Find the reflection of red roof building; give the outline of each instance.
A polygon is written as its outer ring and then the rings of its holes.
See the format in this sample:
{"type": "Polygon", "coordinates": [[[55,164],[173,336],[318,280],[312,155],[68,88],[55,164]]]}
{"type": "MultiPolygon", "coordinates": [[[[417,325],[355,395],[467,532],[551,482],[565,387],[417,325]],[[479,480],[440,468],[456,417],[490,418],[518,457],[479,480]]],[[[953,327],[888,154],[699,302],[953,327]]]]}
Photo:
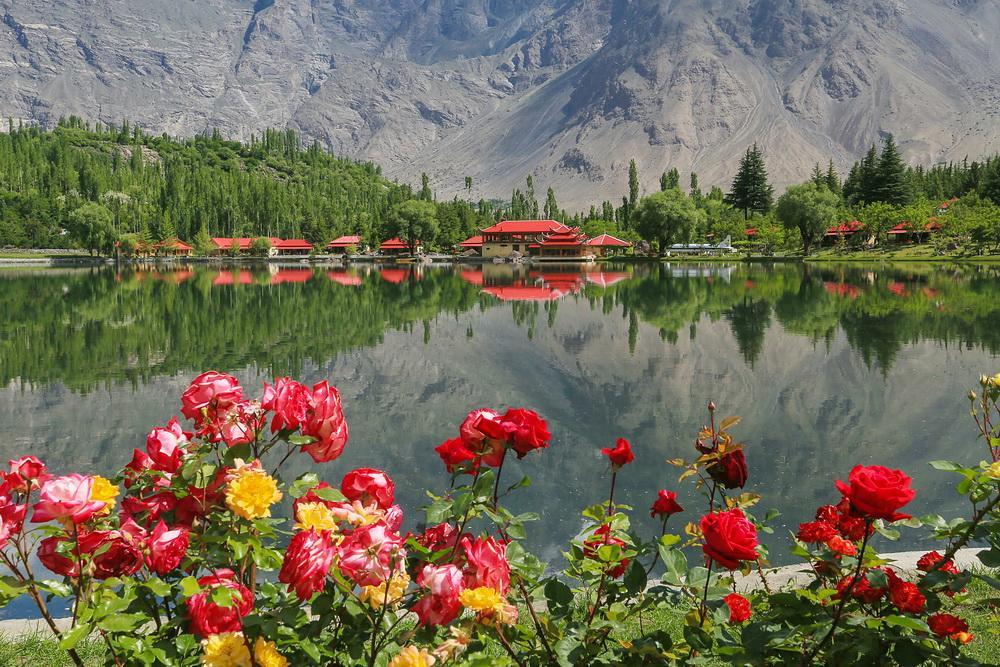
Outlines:
{"type": "Polygon", "coordinates": [[[358,247],[361,243],[361,238],[357,235],[344,235],[333,240],[328,244],[327,248],[331,250],[344,250],[352,246],[358,247]]]}
{"type": "Polygon", "coordinates": [[[482,286],[484,283],[484,275],[482,270],[464,270],[459,272],[459,275],[462,279],[471,284],[477,286],[482,286]]]}
{"type": "Polygon", "coordinates": [[[191,279],[194,275],[194,271],[190,270],[181,270],[179,271],[174,271],[163,274],[162,279],[166,282],[175,284],[179,284],[191,279]]]}
{"type": "Polygon", "coordinates": [[[908,294],[908,288],[902,283],[894,281],[887,284],[888,290],[893,294],[897,296],[903,297],[908,294]]]}
{"type": "Polygon", "coordinates": [[[276,285],[286,283],[303,283],[309,281],[313,275],[312,269],[281,269],[271,276],[270,285],[276,285]]]}
{"type": "Polygon", "coordinates": [[[829,293],[835,296],[855,299],[861,294],[861,290],[856,286],[843,283],[837,283],[827,281],[829,282],[824,282],[824,289],[829,293]]]}
{"type": "Polygon", "coordinates": [[[230,285],[239,284],[243,285],[252,284],[253,280],[250,271],[240,270],[238,271],[219,271],[217,275],[213,281],[213,285],[219,286],[224,285],[230,285]]]}
{"type": "Polygon", "coordinates": [[[381,278],[393,284],[399,284],[405,281],[410,276],[410,269],[382,269],[380,272],[381,278]]]}
{"type": "Polygon", "coordinates": [[[475,235],[459,243],[459,247],[466,248],[473,248],[471,249],[481,248],[483,245],[483,235],[475,235]]]}
{"type": "Polygon", "coordinates": [[[553,301],[562,297],[563,293],[548,287],[544,287],[523,285],[512,285],[508,286],[493,286],[484,288],[483,292],[491,295],[503,301],[553,301]]]}
{"type": "Polygon", "coordinates": [[[363,281],[361,277],[355,274],[350,273],[346,271],[328,271],[327,275],[330,280],[338,284],[345,286],[358,286],[362,285],[363,281]]]}

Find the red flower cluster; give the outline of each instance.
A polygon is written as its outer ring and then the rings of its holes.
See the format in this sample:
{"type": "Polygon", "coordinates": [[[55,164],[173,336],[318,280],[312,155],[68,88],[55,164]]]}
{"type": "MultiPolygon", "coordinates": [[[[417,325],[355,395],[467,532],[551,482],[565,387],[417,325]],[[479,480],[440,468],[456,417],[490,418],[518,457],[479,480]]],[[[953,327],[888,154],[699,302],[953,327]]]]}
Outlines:
{"type": "Polygon", "coordinates": [[[460,425],[458,438],[446,440],[435,449],[444,463],[449,473],[472,473],[482,465],[493,467],[499,466],[507,449],[512,449],[519,460],[534,450],[548,448],[551,436],[546,423],[535,411],[521,408],[512,408],[502,415],[492,410],[483,408],[471,411],[460,425]]]}
{"type": "Polygon", "coordinates": [[[704,541],[702,546],[705,556],[730,570],[739,569],[741,561],[755,561],[759,558],[756,548],[758,544],[756,529],[740,509],[734,508],[729,510],[711,513],[701,518],[700,525],[704,541]]]}
{"type": "Polygon", "coordinates": [[[904,580],[891,568],[885,567],[861,572],[852,588],[851,583],[853,576],[844,577],[837,585],[837,592],[834,599],[839,599],[846,595],[849,588],[851,597],[869,604],[873,604],[888,594],[889,600],[900,612],[918,614],[924,610],[926,603],[926,599],[915,584],[904,580]],[[878,571],[883,572],[888,583],[887,587],[873,587],[867,576],[867,571],[878,571]]]}
{"type": "Polygon", "coordinates": [[[928,620],[928,624],[932,632],[939,637],[947,637],[960,643],[966,644],[973,640],[974,636],[968,632],[969,628],[967,623],[962,619],[950,614],[943,613],[940,613],[929,616],[928,620]]]}
{"type": "Polygon", "coordinates": [[[242,628],[242,619],[253,610],[254,599],[251,591],[237,581],[234,572],[229,569],[219,569],[212,574],[199,579],[198,583],[202,590],[189,598],[186,603],[189,621],[189,632],[203,638],[216,634],[228,632],[240,632],[242,628]],[[229,606],[220,606],[213,601],[212,593],[216,587],[224,587],[232,591],[233,603],[229,606]]]}
{"type": "Polygon", "coordinates": [[[736,593],[727,594],[723,599],[724,603],[729,607],[730,613],[729,623],[741,623],[747,621],[751,616],[751,604],[746,598],[736,593]]]}

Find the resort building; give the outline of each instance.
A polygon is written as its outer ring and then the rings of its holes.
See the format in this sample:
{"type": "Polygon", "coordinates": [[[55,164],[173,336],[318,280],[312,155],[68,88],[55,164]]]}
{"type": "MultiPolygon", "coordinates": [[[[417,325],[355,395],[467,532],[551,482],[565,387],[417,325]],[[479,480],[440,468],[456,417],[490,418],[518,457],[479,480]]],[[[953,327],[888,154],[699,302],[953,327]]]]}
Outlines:
{"type": "Polygon", "coordinates": [[[930,218],[928,222],[921,228],[914,229],[912,224],[907,221],[903,221],[895,226],[887,232],[888,238],[895,243],[922,243],[929,239],[930,235],[940,230],[942,225],[935,218],[930,218]]]}
{"type": "Polygon", "coordinates": [[[505,258],[516,252],[522,255],[529,255],[529,246],[541,244],[546,235],[557,233],[568,232],[569,228],[555,220],[529,220],[525,221],[503,221],[482,230],[482,256],[487,258],[494,257],[500,257],[505,258]]]}
{"type": "Polygon", "coordinates": [[[606,256],[618,254],[632,247],[632,243],[623,240],[605,233],[602,234],[587,241],[586,244],[589,249],[595,252],[596,256],[606,256]]]}
{"type": "Polygon", "coordinates": [[[194,249],[193,247],[176,238],[158,243],[154,246],[157,255],[175,257],[188,257],[192,256],[194,249]]]}
{"type": "Polygon", "coordinates": [[[358,251],[361,246],[361,237],[357,235],[346,235],[336,238],[327,245],[327,250],[332,252],[343,253],[350,252],[351,247],[358,251]]]}
{"type": "Polygon", "coordinates": [[[864,226],[858,219],[829,227],[824,235],[823,242],[824,245],[833,245],[842,240],[849,241],[853,239],[864,230],[864,226]]]}
{"type": "Polygon", "coordinates": [[[307,256],[313,251],[313,247],[309,242],[304,239],[283,239],[272,237],[270,239],[272,247],[272,255],[283,256],[307,256]]]}
{"type": "MultiPolygon", "coordinates": [[[[537,246],[537,258],[543,260],[574,260],[581,259],[587,256],[593,257],[596,251],[588,246],[586,237],[578,228],[568,228],[564,231],[554,232],[546,235],[537,246]]],[[[531,247],[532,253],[536,250],[531,247]]]]}
{"type": "MultiPolygon", "coordinates": [[[[382,242],[379,247],[380,253],[384,255],[398,255],[410,253],[410,246],[404,241],[397,237],[382,242]]],[[[414,245],[418,253],[422,244],[418,239],[414,245]]]]}
{"type": "Polygon", "coordinates": [[[461,252],[473,251],[477,254],[481,256],[483,251],[484,241],[482,235],[476,235],[465,240],[458,244],[458,246],[461,252]]]}

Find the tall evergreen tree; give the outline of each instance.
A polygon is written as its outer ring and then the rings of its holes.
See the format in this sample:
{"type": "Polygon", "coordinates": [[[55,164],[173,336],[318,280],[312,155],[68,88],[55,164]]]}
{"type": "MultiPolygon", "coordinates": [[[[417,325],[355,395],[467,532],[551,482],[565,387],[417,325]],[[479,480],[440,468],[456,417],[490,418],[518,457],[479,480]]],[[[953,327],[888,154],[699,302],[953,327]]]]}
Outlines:
{"type": "Polygon", "coordinates": [[[832,159],[828,162],[828,167],[825,176],[826,187],[832,192],[839,194],[841,193],[841,183],[832,159]]]}
{"type": "Polygon", "coordinates": [[[862,160],[859,167],[858,176],[857,191],[854,203],[862,203],[866,204],[878,201],[878,164],[879,160],[875,145],[873,143],[868,152],[862,160]]]}
{"type": "Polygon", "coordinates": [[[826,187],[826,180],[825,175],[821,169],[819,163],[816,163],[814,166],[810,176],[810,181],[818,186],[826,187]]]}
{"type": "Polygon", "coordinates": [[[752,212],[768,213],[773,202],[773,188],[768,182],[766,169],[762,153],[755,142],[752,147],[748,148],[740,163],[737,173],[733,181],[727,200],[733,207],[743,211],[746,220],[752,212]]]}
{"type": "Polygon", "coordinates": [[[703,195],[699,185],[698,173],[692,172],[689,181],[689,195],[698,205],[702,201],[703,195]]]}
{"type": "Polygon", "coordinates": [[[628,204],[630,210],[634,210],[639,198],[640,190],[636,163],[634,159],[630,160],[628,182],[629,189],[628,204]]]}
{"type": "Polygon", "coordinates": [[[893,134],[889,134],[886,139],[877,166],[874,192],[875,200],[897,206],[906,205],[911,199],[908,183],[907,171],[894,140],[893,134]]]}

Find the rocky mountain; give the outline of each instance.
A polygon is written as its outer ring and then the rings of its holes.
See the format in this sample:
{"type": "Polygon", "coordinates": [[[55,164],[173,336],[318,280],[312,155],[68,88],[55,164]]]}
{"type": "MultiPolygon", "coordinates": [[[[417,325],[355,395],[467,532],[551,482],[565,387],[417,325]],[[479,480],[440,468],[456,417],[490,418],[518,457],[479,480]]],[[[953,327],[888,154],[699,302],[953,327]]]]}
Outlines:
{"type": "Polygon", "coordinates": [[[580,205],[624,193],[629,159],[637,159],[644,189],[653,190],[660,173],[671,166],[699,172],[703,185],[729,182],[739,155],[754,140],[764,147],[773,179],[779,184],[802,179],[813,163],[833,156],[843,168],[886,132],[896,133],[908,161],[925,164],[1000,150],[1000,9],[996,0],[338,0],[0,0],[0,114],[50,125],[69,113],[113,123],[129,118],[151,131],[190,135],[214,127],[238,139],[269,126],[291,126],[335,151],[380,162],[389,176],[412,182],[425,170],[441,196],[463,191],[465,175],[474,178],[473,196],[507,196],[530,172],[539,184],[555,186],[563,204],[580,205]]]}

